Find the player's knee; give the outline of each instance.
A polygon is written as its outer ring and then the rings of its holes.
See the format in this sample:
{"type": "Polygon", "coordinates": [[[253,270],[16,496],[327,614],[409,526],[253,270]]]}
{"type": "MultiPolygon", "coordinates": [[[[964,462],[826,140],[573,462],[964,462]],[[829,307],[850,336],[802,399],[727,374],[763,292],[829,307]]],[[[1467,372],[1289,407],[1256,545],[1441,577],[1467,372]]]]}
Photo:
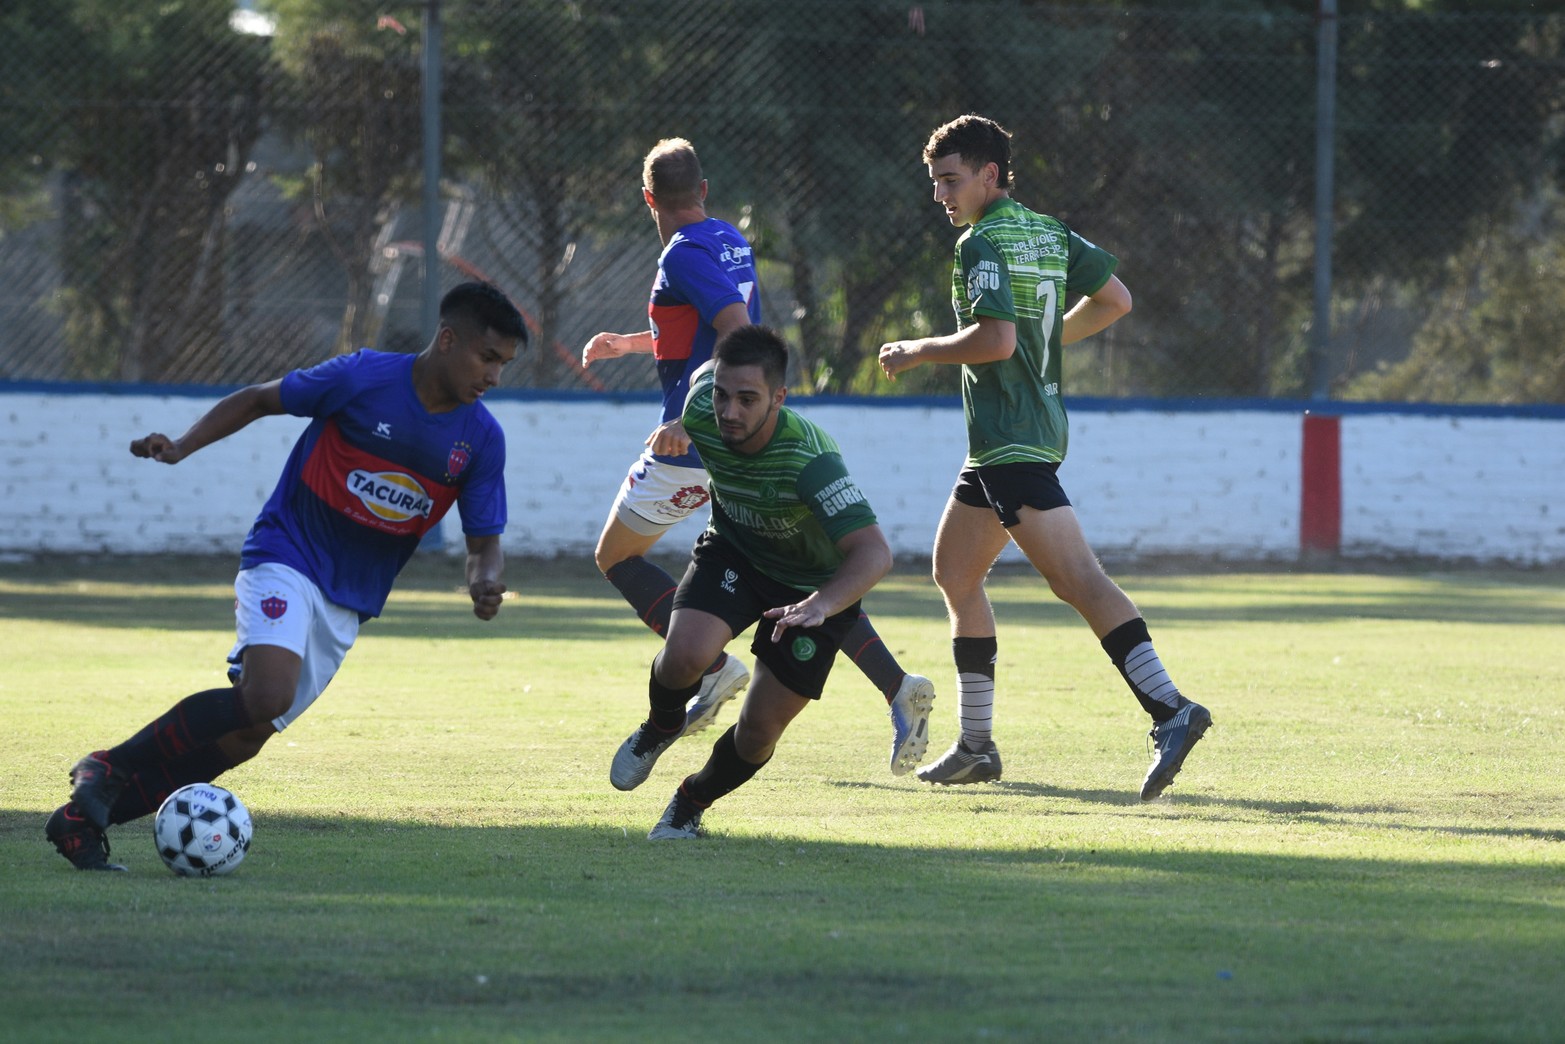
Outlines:
{"type": "Polygon", "coordinates": [[[976,572],[955,568],[936,557],[932,567],[932,579],[948,601],[962,601],[970,597],[983,586],[985,571],[976,572]]]}
{"type": "Polygon", "coordinates": [[[606,576],[610,570],[624,560],[623,556],[601,543],[594,549],[594,561],[599,571],[606,576]]]}
{"type": "Polygon", "coordinates": [[[292,705],[295,694],[296,682],[289,680],[242,678],[238,684],[247,715],[252,722],[269,724],[271,720],[287,712],[292,705]]]}
{"type": "Polygon", "coordinates": [[[257,755],[264,745],[277,731],[269,719],[225,735],[218,742],[219,746],[232,762],[237,765],[249,760],[257,755]]]}
{"type": "Polygon", "coordinates": [[[1079,607],[1093,602],[1107,595],[1110,589],[1118,590],[1094,559],[1088,564],[1084,564],[1071,569],[1060,570],[1046,577],[1052,592],[1062,601],[1074,607],[1079,607]]]}
{"type": "Polygon", "coordinates": [[[699,680],[716,657],[716,652],[688,645],[670,643],[665,645],[658,657],[655,669],[659,682],[670,688],[684,688],[699,680]]]}

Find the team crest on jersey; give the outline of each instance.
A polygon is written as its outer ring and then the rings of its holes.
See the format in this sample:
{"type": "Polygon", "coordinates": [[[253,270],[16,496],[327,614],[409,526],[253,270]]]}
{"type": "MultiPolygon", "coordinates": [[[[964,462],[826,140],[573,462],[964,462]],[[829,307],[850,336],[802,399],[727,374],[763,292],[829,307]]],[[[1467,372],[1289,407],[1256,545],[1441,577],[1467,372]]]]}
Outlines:
{"type": "Polygon", "coordinates": [[[419,482],[405,473],[388,471],[376,472],[355,469],[347,475],[347,488],[377,518],[392,522],[405,522],[417,517],[428,518],[433,508],[433,500],[419,482]]]}
{"type": "Polygon", "coordinates": [[[465,442],[459,442],[452,446],[447,458],[445,480],[449,482],[454,481],[467,467],[471,460],[471,445],[465,442]]]}
{"type": "Polygon", "coordinates": [[[676,507],[683,510],[692,511],[706,504],[710,498],[708,491],[704,486],[696,485],[683,487],[670,496],[670,502],[676,507]]]}
{"type": "Polygon", "coordinates": [[[261,599],[260,606],[262,613],[270,620],[277,620],[284,616],[287,610],[287,600],[275,593],[271,593],[261,599]]]}

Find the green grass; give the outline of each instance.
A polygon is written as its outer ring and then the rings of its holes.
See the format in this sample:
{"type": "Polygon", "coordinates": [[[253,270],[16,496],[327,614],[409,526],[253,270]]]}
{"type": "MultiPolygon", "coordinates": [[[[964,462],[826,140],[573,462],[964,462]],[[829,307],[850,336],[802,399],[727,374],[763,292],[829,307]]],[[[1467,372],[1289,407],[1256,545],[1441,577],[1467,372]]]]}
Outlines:
{"type": "MultiPolygon", "coordinates": [[[[799,718],[761,774],[707,814],[708,840],[656,846],[643,840],[678,779],[701,764],[715,732],[674,747],[642,789],[621,795],[606,783],[610,754],[641,717],[654,639],[587,564],[512,562],[511,585],[526,592],[487,627],[467,613],[453,562],[419,559],[321,702],[257,758],[222,779],[251,805],[258,831],[245,865],[229,879],[179,880],[160,867],[144,820],[111,835],[132,875],[75,874],[41,839],[42,819],[66,796],[66,770],[84,751],[120,740],[182,695],[218,684],[232,635],[230,560],[48,560],[0,565],[0,1040],[232,1040],[1557,1040],[1565,1023],[1565,702],[1565,576],[1557,572],[1123,573],[1177,682],[1212,708],[1216,722],[1166,799],[1143,805],[1135,797],[1147,761],[1146,722],[1083,624],[1028,574],[1004,572],[991,581],[1002,632],[997,732],[1007,772],[1001,784],[934,790],[885,770],[889,730],[882,703],[852,666],[840,665],[821,704],[799,718]]],[[[912,570],[887,580],[868,604],[903,665],[937,680],[934,746],[942,750],[956,727],[947,634],[937,593],[912,570]]]]}

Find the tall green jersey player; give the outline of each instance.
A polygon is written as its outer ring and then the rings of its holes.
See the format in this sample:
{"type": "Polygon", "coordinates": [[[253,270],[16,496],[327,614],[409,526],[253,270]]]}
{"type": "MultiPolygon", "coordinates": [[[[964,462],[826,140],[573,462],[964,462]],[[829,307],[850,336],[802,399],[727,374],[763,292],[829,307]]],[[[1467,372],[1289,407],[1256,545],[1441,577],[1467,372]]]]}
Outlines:
{"type": "Polygon", "coordinates": [[[1061,399],[1061,364],[1066,294],[1091,296],[1100,292],[1113,276],[1116,258],[1079,236],[1053,217],[1035,213],[1006,196],[995,200],[957,242],[952,293],[958,328],[968,328],[984,316],[1013,325],[1016,349],[1009,357],[984,364],[962,366],[962,387],[965,418],[969,435],[968,467],[1027,462],[1059,464],[1065,456],[1068,440],[1066,411],[1061,399]]]}
{"type": "Polygon", "coordinates": [[[933,553],[934,575],[947,603],[953,634],[961,734],[946,755],[917,773],[926,782],[949,785],[999,780],[1003,766],[992,734],[997,646],[995,617],[984,586],[988,571],[1009,540],[1015,542],[1057,595],[1081,614],[1151,720],[1155,752],[1139,793],[1143,801],[1156,798],[1170,785],[1190,750],[1212,723],[1209,711],[1180,694],[1161,662],[1137,608],[1100,567],[1056,474],[1069,443],[1066,415],[1061,399],[1062,347],[1102,330],[1130,311],[1131,294],[1115,274],[1117,260],[1054,218],[1031,211],[1012,199],[1010,133],[991,119],[968,114],[936,129],[923,150],[935,196],[953,226],[969,226],[958,241],[952,283],[958,330],[950,335],[883,344],[878,359],[888,379],[924,364],[960,364],[969,453],[941,518],[933,553]],[[1067,307],[1067,295],[1081,295],[1067,307]]]}

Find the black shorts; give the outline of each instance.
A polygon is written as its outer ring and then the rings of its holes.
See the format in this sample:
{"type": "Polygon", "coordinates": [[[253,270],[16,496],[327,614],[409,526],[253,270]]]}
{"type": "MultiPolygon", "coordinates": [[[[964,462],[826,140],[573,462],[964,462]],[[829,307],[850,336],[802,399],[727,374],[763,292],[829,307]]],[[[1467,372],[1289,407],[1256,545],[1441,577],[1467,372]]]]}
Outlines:
{"type": "Polygon", "coordinates": [[[724,620],[736,636],[756,624],[751,651],[787,689],[812,700],[820,698],[841,643],[860,615],[859,602],[826,619],[819,627],[807,629],[790,628],[782,642],[772,643],[773,622],[762,615],[766,610],[799,602],[810,594],[774,580],[755,569],[731,543],[708,530],[699,537],[693,550],[691,562],[679,584],[673,600],[673,609],[689,608],[705,612],[724,620]]]}
{"type": "Polygon", "coordinates": [[[1005,529],[1019,524],[1018,510],[1022,505],[1043,511],[1071,505],[1057,477],[1058,463],[1023,462],[962,469],[950,496],[965,506],[993,508],[1005,529]]]}

